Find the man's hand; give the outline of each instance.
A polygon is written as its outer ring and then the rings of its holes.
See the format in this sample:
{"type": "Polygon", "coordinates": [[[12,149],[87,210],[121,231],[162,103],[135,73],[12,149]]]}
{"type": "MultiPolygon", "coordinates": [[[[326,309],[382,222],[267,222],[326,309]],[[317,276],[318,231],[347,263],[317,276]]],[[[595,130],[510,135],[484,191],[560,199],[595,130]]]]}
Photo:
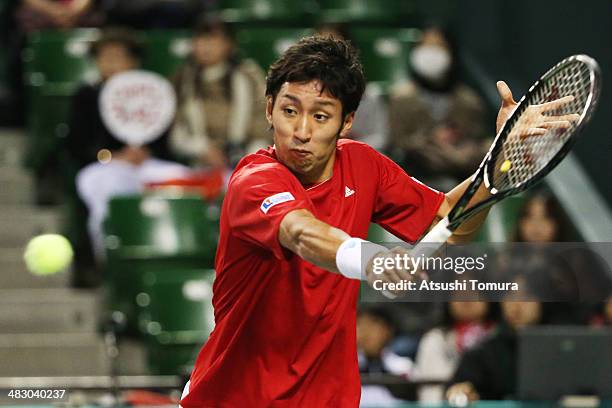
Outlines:
{"type": "Polygon", "coordinates": [[[463,382],[454,384],[448,389],[446,395],[447,399],[452,406],[465,406],[469,403],[481,399],[475,388],[471,382],[463,382]]]}
{"type": "MultiPolygon", "coordinates": [[[[513,131],[508,138],[542,135],[552,128],[569,128],[571,124],[579,119],[580,115],[576,114],[560,115],[548,115],[546,114],[561,108],[566,104],[573,101],[574,97],[570,95],[552,101],[537,105],[530,105],[521,116],[520,120],[515,125],[513,131]]],[[[496,125],[496,131],[498,133],[517,107],[518,103],[514,99],[511,90],[504,81],[497,81],[497,87],[501,100],[501,105],[497,116],[496,125]]]]}
{"type": "Polygon", "coordinates": [[[574,100],[572,95],[538,105],[530,105],[524,112],[514,126],[510,134],[508,135],[508,139],[523,139],[530,136],[537,136],[546,134],[551,129],[565,129],[570,127],[572,123],[580,119],[580,115],[576,114],[558,115],[548,115],[547,113],[559,109],[564,105],[574,100]]]}
{"type": "MultiPolygon", "coordinates": [[[[380,252],[370,259],[366,269],[366,278],[369,284],[373,286],[375,281],[380,281],[384,284],[396,284],[404,282],[413,282],[417,284],[428,277],[422,270],[412,270],[413,264],[411,260],[412,257],[410,251],[402,247],[396,247],[388,251],[380,252]],[[398,265],[396,261],[398,256],[403,261],[398,265]],[[388,269],[387,265],[394,265],[388,269]]],[[[399,296],[405,293],[404,290],[394,289],[392,285],[385,285],[385,291],[395,296],[399,296]]]]}

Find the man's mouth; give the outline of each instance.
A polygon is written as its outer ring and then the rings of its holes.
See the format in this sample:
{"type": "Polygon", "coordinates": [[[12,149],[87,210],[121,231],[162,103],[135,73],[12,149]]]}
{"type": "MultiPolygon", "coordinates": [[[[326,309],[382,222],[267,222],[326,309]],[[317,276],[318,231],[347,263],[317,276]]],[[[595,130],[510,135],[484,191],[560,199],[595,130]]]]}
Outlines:
{"type": "Polygon", "coordinates": [[[290,151],[295,157],[304,158],[309,156],[313,154],[309,151],[304,149],[290,149],[290,151]]]}

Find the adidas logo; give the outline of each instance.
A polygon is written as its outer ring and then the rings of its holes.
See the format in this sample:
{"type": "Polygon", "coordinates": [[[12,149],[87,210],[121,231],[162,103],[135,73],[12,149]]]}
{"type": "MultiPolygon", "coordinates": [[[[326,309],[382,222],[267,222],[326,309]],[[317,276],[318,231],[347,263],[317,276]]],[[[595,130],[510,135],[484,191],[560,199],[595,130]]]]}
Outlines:
{"type": "Polygon", "coordinates": [[[345,197],[348,197],[354,194],[355,192],[355,191],[351,189],[347,186],[345,186],[345,197]]]}

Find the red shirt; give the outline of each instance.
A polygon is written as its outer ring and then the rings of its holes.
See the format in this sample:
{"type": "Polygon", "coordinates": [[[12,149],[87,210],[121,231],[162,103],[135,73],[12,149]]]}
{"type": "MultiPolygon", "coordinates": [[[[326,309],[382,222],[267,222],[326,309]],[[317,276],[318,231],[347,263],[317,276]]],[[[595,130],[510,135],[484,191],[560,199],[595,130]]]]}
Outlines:
{"type": "Polygon", "coordinates": [[[238,165],[230,180],[221,215],[220,237],[216,260],[217,274],[213,289],[216,327],[199,354],[191,377],[190,392],[181,402],[182,407],[292,407],[358,407],[360,397],[360,380],[357,361],[356,338],[356,311],[360,282],[318,268],[282,247],[278,239],[279,226],[284,216],[292,210],[307,209],[319,219],[356,237],[366,238],[370,220],[410,243],[416,241],[433,221],[444,194],[431,189],[410,177],[392,161],[363,143],[343,139],[338,142],[332,178],[319,184],[305,188],[286,166],[277,161],[273,147],[245,157],[238,165]]]}

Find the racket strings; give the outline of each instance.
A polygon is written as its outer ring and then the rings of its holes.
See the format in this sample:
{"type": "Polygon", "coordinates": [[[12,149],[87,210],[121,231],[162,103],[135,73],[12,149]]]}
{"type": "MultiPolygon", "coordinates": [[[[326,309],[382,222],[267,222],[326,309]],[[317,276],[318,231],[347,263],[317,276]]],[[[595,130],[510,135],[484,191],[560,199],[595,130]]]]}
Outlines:
{"type": "Polygon", "coordinates": [[[544,116],[561,116],[573,114],[583,115],[588,106],[591,93],[591,72],[587,65],[577,59],[555,71],[549,76],[541,81],[538,88],[532,91],[521,105],[506,128],[511,130],[494,160],[493,174],[490,179],[492,186],[501,191],[515,188],[534,177],[551,161],[569,140],[579,121],[570,122],[569,127],[552,124],[548,124],[544,134],[512,134],[519,121],[524,133],[525,128],[543,130],[538,123],[528,120],[530,116],[526,114],[529,105],[538,105],[556,100],[566,96],[574,96],[573,100],[555,109],[545,112],[544,116]]]}

